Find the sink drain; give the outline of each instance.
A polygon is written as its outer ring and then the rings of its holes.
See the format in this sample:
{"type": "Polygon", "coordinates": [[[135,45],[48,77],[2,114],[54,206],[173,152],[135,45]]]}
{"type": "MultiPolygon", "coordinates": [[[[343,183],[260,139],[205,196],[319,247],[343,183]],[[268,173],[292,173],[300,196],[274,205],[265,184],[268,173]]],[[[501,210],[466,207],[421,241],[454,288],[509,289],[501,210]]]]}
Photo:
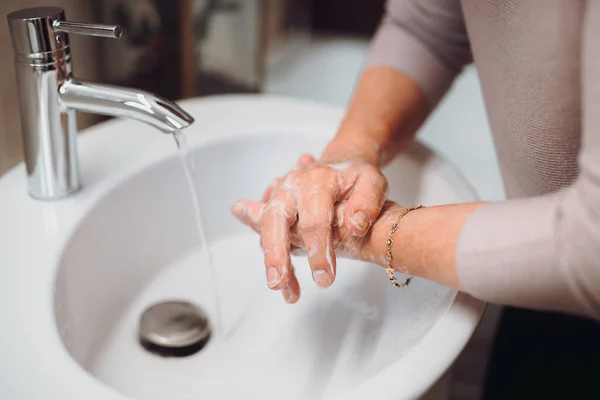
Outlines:
{"type": "Polygon", "coordinates": [[[139,336],[140,344],[148,351],[164,357],[185,357],[194,354],[202,349],[207,343],[211,335],[211,329],[207,314],[200,308],[186,301],[165,301],[154,304],[146,309],[140,317],[139,328],[139,336]]]}

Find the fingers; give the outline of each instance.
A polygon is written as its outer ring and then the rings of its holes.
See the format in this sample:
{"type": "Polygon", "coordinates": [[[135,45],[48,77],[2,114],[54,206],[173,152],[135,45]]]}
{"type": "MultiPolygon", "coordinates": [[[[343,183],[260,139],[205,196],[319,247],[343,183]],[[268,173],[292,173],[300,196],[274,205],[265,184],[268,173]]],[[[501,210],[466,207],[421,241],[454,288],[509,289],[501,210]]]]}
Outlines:
{"type": "MultiPolygon", "coordinates": [[[[232,208],[232,213],[243,223],[253,229],[256,233],[261,234],[261,221],[264,208],[264,204],[257,202],[246,200],[239,200],[232,208]]],[[[289,280],[287,284],[281,290],[283,296],[285,301],[290,304],[296,303],[300,297],[300,287],[293,266],[291,266],[289,280]]],[[[302,244],[298,233],[291,234],[291,244],[297,250],[302,244]]]]}
{"type": "Polygon", "coordinates": [[[316,163],[316,159],[311,155],[307,154],[302,154],[299,158],[297,163],[294,169],[292,170],[296,171],[304,167],[309,166],[315,163],[316,163]]]}
{"type": "Polygon", "coordinates": [[[286,286],[289,282],[291,274],[290,243],[290,228],[297,218],[295,199],[290,190],[281,189],[274,197],[263,209],[260,226],[261,236],[261,243],[263,247],[268,286],[272,289],[279,290],[286,286]]]}
{"type": "Polygon", "coordinates": [[[335,204],[334,215],[334,222],[333,226],[335,231],[339,232],[342,229],[344,228],[344,215],[347,208],[347,201],[339,201],[335,204]]]}
{"type": "Polygon", "coordinates": [[[370,167],[361,172],[358,176],[352,192],[348,201],[344,217],[345,226],[353,235],[362,237],[368,232],[372,224],[377,218],[387,197],[387,190],[388,186],[387,181],[383,175],[375,167],[370,167]]]}
{"type": "Polygon", "coordinates": [[[321,174],[303,185],[303,189],[297,198],[298,206],[298,225],[307,253],[312,272],[313,279],[317,285],[325,288],[331,285],[335,278],[336,265],[332,234],[332,228],[334,205],[338,190],[337,186],[333,188],[324,186],[323,182],[330,182],[332,179],[324,179],[321,174]]]}
{"type": "Polygon", "coordinates": [[[261,202],[265,203],[271,200],[271,199],[275,193],[281,186],[283,182],[284,177],[279,177],[274,180],[269,186],[264,193],[261,199],[261,202]]]}
{"type": "Polygon", "coordinates": [[[287,285],[283,287],[281,291],[285,301],[289,304],[294,304],[299,300],[300,296],[300,286],[293,268],[292,266],[290,277],[287,285]]]}
{"type": "MultiPolygon", "coordinates": [[[[264,207],[263,203],[256,202],[248,200],[241,200],[236,202],[232,208],[232,213],[238,220],[252,229],[256,233],[261,234],[261,220],[264,207]]],[[[290,228],[290,240],[294,254],[302,254],[304,251],[304,245],[298,229],[297,224],[296,224],[290,228]]],[[[336,215],[343,219],[343,210],[345,210],[345,206],[341,208],[336,207],[336,215]]]]}
{"type": "Polygon", "coordinates": [[[231,211],[234,216],[244,224],[248,226],[257,233],[261,234],[261,220],[264,208],[264,204],[262,203],[246,200],[240,200],[234,204],[231,211]]]}
{"type": "Polygon", "coordinates": [[[265,192],[261,203],[244,200],[237,202],[232,208],[232,213],[242,222],[261,235],[261,245],[263,249],[268,285],[271,289],[281,290],[285,300],[289,303],[295,303],[300,297],[300,288],[291,263],[290,251],[306,248],[314,279],[319,286],[328,287],[334,280],[336,267],[331,225],[335,198],[339,192],[339,188],[323,187],[323,183],[337,180],[315,175],[314,183],[308,180],[310,190],[311,185],[315,186],[313,190],[306,191],[307,186],[301,182],[293,182],[292,175],[296,172],[317,162],[314,157],[304,154],[298,160],[296,165],[286,177],[276,179],[265,192]],[[297,220],[298,211],[297,204],[299,198],[304,204],[302,210],[303,222],[291,232],[291,227],[297,220]],[[300,188],[298,199],[291,191],[300,188]]]}

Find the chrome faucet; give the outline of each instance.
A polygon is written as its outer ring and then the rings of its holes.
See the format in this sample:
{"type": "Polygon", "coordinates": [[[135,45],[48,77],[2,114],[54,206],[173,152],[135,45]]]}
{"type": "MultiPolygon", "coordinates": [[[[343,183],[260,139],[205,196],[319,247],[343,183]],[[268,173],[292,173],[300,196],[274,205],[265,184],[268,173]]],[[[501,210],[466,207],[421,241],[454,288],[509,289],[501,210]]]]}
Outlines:
{"type": "Polygon", "coordinates": [[[38,7],[15,11],[7,16],[14,52],[19,95],[25,161],[30,195],[36,199],[55,200],[71,195],[80,189],[80,184],[76,138],[77,134],[75,110],[86,112],[140,120],[166,133],[172,133],[187,127],[194,122],[193,118],[176,104],[153,94],[137,90],[83,82],[73,77],[68,33],[113,38],[121,37],[121,27],[70,22],[66,21],[64,9],[56,7],[38,7]]]}

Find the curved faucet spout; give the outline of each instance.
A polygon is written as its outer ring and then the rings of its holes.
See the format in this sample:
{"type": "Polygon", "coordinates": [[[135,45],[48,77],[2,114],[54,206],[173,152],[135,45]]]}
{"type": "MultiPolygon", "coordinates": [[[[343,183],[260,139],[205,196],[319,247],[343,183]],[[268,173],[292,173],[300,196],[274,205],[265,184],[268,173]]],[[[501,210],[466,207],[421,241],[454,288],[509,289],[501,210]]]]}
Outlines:
{"type": "Polygon", "coordinates": [[[59,7],[35,7],[15,11],[7,16],[12,45],[14,49],[24,149],[24,161],[26,168],[29,192],[32,197],[43,200],[57,200],[78,192],[81,187],[80,181],[77,148],[77,128],[75,110],[91,113],[134,119],[144,122],[165,133],[172,133],[190,126],[195,120],[175,103],[143,91],[80,81],[73,77],[69,34],[80,34],[113,38],[117,38],[122,34],[119,26],[80,23],[66,20],[64,10],[59,7]]]}
{"type": "Polygon", "coordinates": [[[175,103],[150,93],[138,90],[121,88],[116,86],[92,83],[69,79],[59,86],[59,100],[64,107],[86,112],[111,116],[134,119],[144,122],[166,133],[173,133],[188,127],[194,122],[193,118],[175,103]]]}

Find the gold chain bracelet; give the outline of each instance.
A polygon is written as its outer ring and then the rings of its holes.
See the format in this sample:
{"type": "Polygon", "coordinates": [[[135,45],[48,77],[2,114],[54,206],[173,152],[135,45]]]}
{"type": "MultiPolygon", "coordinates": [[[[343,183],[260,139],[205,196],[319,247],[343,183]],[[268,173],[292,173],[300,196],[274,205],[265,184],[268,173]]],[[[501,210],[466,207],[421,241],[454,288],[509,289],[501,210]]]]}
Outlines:
{"type": "Polygon", "coordinates": [[[392,256],[393,236],[398,227],[400,222],[403,217],[411,211],[422,208],[424,208],[423,204],[415,207],[404,209],[392,225],[390,234],[386,242],[387,248],[385,260],[386,260],[386,265],[385,269],[387,273],[390,283],[395,286],[400,288],[403,287],[408,286],[413,277],[414,276],[409,276],[403,283],[399,283],[394,275],[394,270],[392,266],[392,256]]]}

